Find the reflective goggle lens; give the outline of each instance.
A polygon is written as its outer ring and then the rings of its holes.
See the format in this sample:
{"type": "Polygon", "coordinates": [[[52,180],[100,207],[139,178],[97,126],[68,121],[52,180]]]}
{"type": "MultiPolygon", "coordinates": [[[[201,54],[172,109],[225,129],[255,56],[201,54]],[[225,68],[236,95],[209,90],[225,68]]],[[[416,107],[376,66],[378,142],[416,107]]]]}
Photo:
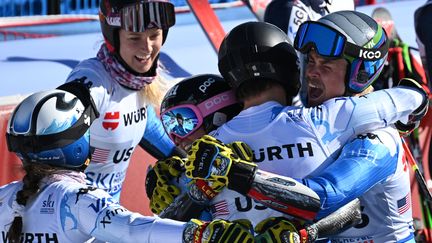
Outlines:
{"type": "Polygon", "coordinates": [[[168,110],[161,115],[162,119],[162,123],[167,133],[172,137],[173,133],[176,136],[183,138],[187,136],[191,133],[197,128],[201,126],[202,120],[196,112],[192,108],[188,107],[179,107],[168,110]]]}
{"type": "Polygon", "coordinates": [[[120,10],[120,16],[121,14],[120,21],[121,27],[127,31],[138,32],[143,32],[147,29],[154,28],[167,29],[175,24],[175,14],[174,5],[168,2],[146,2],[142,3],[138,3],[126,6],[120,10]]]}
{"type": "Polygon", "coordinates": [[[317,53],[322,56],[329,57],[339,57],[343,55],[344,47],[346,42],[346,38],[336,30],[322,24],[318,22],[304,22],[300,27],[295,39],[294,44],[295,49],[303,53],[305,53],[309,51],[311,47],[314,47],[317,53]]]}

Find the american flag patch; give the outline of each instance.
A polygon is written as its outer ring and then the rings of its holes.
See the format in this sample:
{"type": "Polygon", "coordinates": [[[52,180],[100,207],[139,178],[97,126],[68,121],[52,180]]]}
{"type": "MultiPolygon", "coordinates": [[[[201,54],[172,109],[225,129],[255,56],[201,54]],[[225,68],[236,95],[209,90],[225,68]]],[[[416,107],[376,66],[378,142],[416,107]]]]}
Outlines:
{"type": "Polygon", "coordinates": [[[401,214],[402,214],[409,210],[411,206],[411,202],[410,193],[408,193],[405,197],[397,201],[398,213],[401,214]]]}
{"type": "Polygon", "coordinates": [[[94,152],[92,154],[92,162],[99,163],[105,163],[108,159],[110,151],[111,150],[106,149],[96,148],[94,148],[94,152]]]}
{"type": "Polygon", "coordinates": [[[226,201],[224,200],[221,201],[216,203],[211,206],[211,211],[213,218],[215,218],[219,216],[229,215],[228,205],[226,201]]]}

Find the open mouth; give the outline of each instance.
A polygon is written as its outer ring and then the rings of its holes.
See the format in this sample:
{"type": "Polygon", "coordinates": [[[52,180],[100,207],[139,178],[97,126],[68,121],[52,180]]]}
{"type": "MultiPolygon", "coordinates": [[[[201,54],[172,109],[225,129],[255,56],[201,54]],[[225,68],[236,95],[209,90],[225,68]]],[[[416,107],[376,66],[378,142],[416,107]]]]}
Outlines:
{"type": "Polygon", "coordinates": [[[312,99],[316,99],[323,95],[323,88],[319,85],[315,83],[309,81],[308,84],[308,97],[312,99]]]}
{"type": "Polygon", "coordinates": [[[150,60],[151,55],[139,56],[141,55],[135,55],[135,59],[140,62],[143,63],[148,62],[146,61],[150,60]]]}

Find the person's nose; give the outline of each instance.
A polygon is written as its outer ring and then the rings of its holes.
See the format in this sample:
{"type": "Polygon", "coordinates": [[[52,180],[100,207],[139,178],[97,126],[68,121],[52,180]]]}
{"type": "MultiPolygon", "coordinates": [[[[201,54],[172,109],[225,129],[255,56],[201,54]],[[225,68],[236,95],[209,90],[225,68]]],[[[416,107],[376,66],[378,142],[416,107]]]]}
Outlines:
{"type": "Polygon", "coordinates": [[[152,51],[152,47],[151,40],[148,38],[144,38],[141,43],[140,46],[141,49],[146,53],[151,53],[152,51]]]}
{"type": "Polygon", "coordinates": [[[314,78],[318,77],[320,73],[319,74],[319,69],[316,65],[312,65],[311,64],[307,65],[305,72],[306,76],[306,77],[310,78],[314,78]]]}

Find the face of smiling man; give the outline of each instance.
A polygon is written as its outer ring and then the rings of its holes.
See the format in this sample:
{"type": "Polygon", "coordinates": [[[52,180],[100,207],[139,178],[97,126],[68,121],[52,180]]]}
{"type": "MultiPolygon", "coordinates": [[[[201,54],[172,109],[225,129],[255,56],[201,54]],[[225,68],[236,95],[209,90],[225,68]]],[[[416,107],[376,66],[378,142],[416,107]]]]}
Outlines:
{"type": "Polygon", "coordinates": [[[126,31],[122,29],[119,31],[120,47],[120,55],[125,62],[130,67],[135,71],[139,73],[144,73],[148,71],[152,67],[153,63],[160,51],[162,44],[163,37],[162,30],[153,28],[155,29],[149,29],[142,32],[134,32],[126,31]]]}
{"type": "Polygon", "coordinates": [[[345,78],[348,62],[342,58],[333,60],[325,59],[317,54],[314,50],[311,50],[308,55],[305,76],[307,85],[308,99],[308,106],[316,106],[321,104],[331,98],[343,96],[345,92],[345,78]]]}

